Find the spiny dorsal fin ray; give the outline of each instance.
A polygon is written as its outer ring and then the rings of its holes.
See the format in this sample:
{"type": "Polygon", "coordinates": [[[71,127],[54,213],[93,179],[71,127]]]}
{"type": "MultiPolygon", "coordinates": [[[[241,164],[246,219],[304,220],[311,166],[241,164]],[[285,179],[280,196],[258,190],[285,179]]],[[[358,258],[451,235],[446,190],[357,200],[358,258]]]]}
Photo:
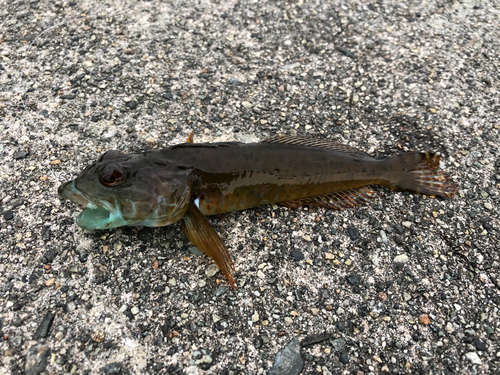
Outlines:
{"type": "Polygon", "coordinates": [[[306,138],[299,136],[290,136],[287,135],[283,136],[279,136],[270,138],[263,141],[265,143],[285,144],[292,145],[312,147],[323,148],[345,153],[357,157],[368,158],[372,159],[372,157],[362,151],[350,146],[337,143],[337,142],[327,140],[306,138]]]}
{"type": "Polygon", "coordinates": [[[332,193],[325,195],[315,196],[292,201],[278,202],[278,204],[291,208],[297,208],[301,206],[309,206],[326,208],[340,210],[347,208],[356,207],[366,203],[376,194],[370,187],[361,187],[363,188],[351,189],[332,193]]]}

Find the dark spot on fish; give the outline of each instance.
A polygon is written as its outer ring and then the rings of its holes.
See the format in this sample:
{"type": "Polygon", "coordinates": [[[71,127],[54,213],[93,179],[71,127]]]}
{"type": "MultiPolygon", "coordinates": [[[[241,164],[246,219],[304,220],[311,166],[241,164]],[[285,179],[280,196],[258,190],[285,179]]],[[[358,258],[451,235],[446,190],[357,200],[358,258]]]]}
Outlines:
{"type": "Polygon", "coordinates": [[[210,199],[206,199],[205,202],[205,203],[207,206],[210,205],[211,202],[210,199]]]}
{"type": "Polygon", "coordinates": [[[258,196],[259,198],[263,198],[264,196],[263,192],[262,194],[261,192],[258,196]]]}
{"type": "Polygon", "coordinates": [[[240,206],[244,206],[246,203],[246,201],[244,200],[240,202],[240,206]]]}

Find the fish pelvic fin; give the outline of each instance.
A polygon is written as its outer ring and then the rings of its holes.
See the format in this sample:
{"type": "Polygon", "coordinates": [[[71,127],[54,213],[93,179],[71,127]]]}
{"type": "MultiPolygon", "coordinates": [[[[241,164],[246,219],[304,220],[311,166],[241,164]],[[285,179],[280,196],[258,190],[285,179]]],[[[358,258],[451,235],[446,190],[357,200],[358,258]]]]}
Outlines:
{"type": "Polygon", "coordinates": [[[190,241],[197,247],[213,259],[218,267],[227,278],[229,283],[232,288],[236,289],[235,280],[233,275],[234,269],[233,263],[228,252],[227,248],[222,240],[206,218],[201,213],[194,202],[192,200],[189,204],[188,210],[181,222],[184,232],[190,241]]]}
{"type": "Polygon", "coordinates": [[[434,196],[447,197],[454,195],[458,189],[457,185],[452,181],[450,181],[447,175],[443,171],[439,170],[440,161],[440,157],[434,153],[426,152],[424,153],[407,153],[388,157],[386,159],[389,163],[393,162],[402,166],[402,171],[396,179],[389,184],[383,186],[394,190],[409,191],[415,193],[434,196]]]}
{"type": "Polygon", "coordinates": [[[366,203],[375,196],[375,191],[368,187],[360,187],[362,188],[350,189],[323,195],[310,197],[292,201],[278,202],[278,204],[291,208],[297,208],[301,206],[306,206],[319,207],[331,209],[342,210],[346,208],[350,208],[360,206],[366,203]]]}

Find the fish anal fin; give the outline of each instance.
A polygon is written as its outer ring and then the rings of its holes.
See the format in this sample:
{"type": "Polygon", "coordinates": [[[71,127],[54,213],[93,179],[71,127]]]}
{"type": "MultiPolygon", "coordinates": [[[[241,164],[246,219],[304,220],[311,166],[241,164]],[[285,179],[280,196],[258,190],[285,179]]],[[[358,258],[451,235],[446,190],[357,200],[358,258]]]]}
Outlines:
{"type": "Polygon", "coordinates": [[[350,146],[341,144],[333,141],[320,139],[314,139],[298,136],[279,136],[270,138],[263,141],[265,143],[286,144],[291,145],[311,147],[322,148],[344,153],[360,158],[366,158],[373,159],[371,156],[360,150],[350,146]]]}
{"type": "Polygon", "coordinates": [[[220,237],[205,217],[198,209],[194,202],[190,201],[188,210],[181,223],[185,234],[193,244],[213,259],[218,267],[227,278],[230,285],[236,290],[235,280],[233,275],[234,267],[226,246],[220,237]]]}
{"type": "Polygon", "coordinates": [[[361,188],[345,190],[324,195],[310,197],[292,201],[278,202],[278,204],[295,209],[301,206],[306,206],[319,207],[331,209],[341,210],[348,208],[360,206],[366,203],[375,195],[375,191],[368,187],[361,187],[361,188]]]}

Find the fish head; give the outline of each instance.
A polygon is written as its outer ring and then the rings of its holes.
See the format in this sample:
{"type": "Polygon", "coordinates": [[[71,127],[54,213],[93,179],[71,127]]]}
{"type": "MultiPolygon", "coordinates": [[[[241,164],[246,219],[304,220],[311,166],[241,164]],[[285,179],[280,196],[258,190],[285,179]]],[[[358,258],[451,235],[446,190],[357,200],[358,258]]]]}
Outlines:
{"type": "Polygon", "coordinates": [[[62,184],[58,190],[59,195],[84,207],[84,209],[77,218],[77,224],[86,230],[115,228],[122,226],[161,226],[173,223],[181,219],[187,211],[191,195],[192,171],[186,168],[178,166],[164,158],[151,157],[147,154],[124,154],[118,151],[107,151],[98,161],[84,169],[76,179],[62,184]]]}

